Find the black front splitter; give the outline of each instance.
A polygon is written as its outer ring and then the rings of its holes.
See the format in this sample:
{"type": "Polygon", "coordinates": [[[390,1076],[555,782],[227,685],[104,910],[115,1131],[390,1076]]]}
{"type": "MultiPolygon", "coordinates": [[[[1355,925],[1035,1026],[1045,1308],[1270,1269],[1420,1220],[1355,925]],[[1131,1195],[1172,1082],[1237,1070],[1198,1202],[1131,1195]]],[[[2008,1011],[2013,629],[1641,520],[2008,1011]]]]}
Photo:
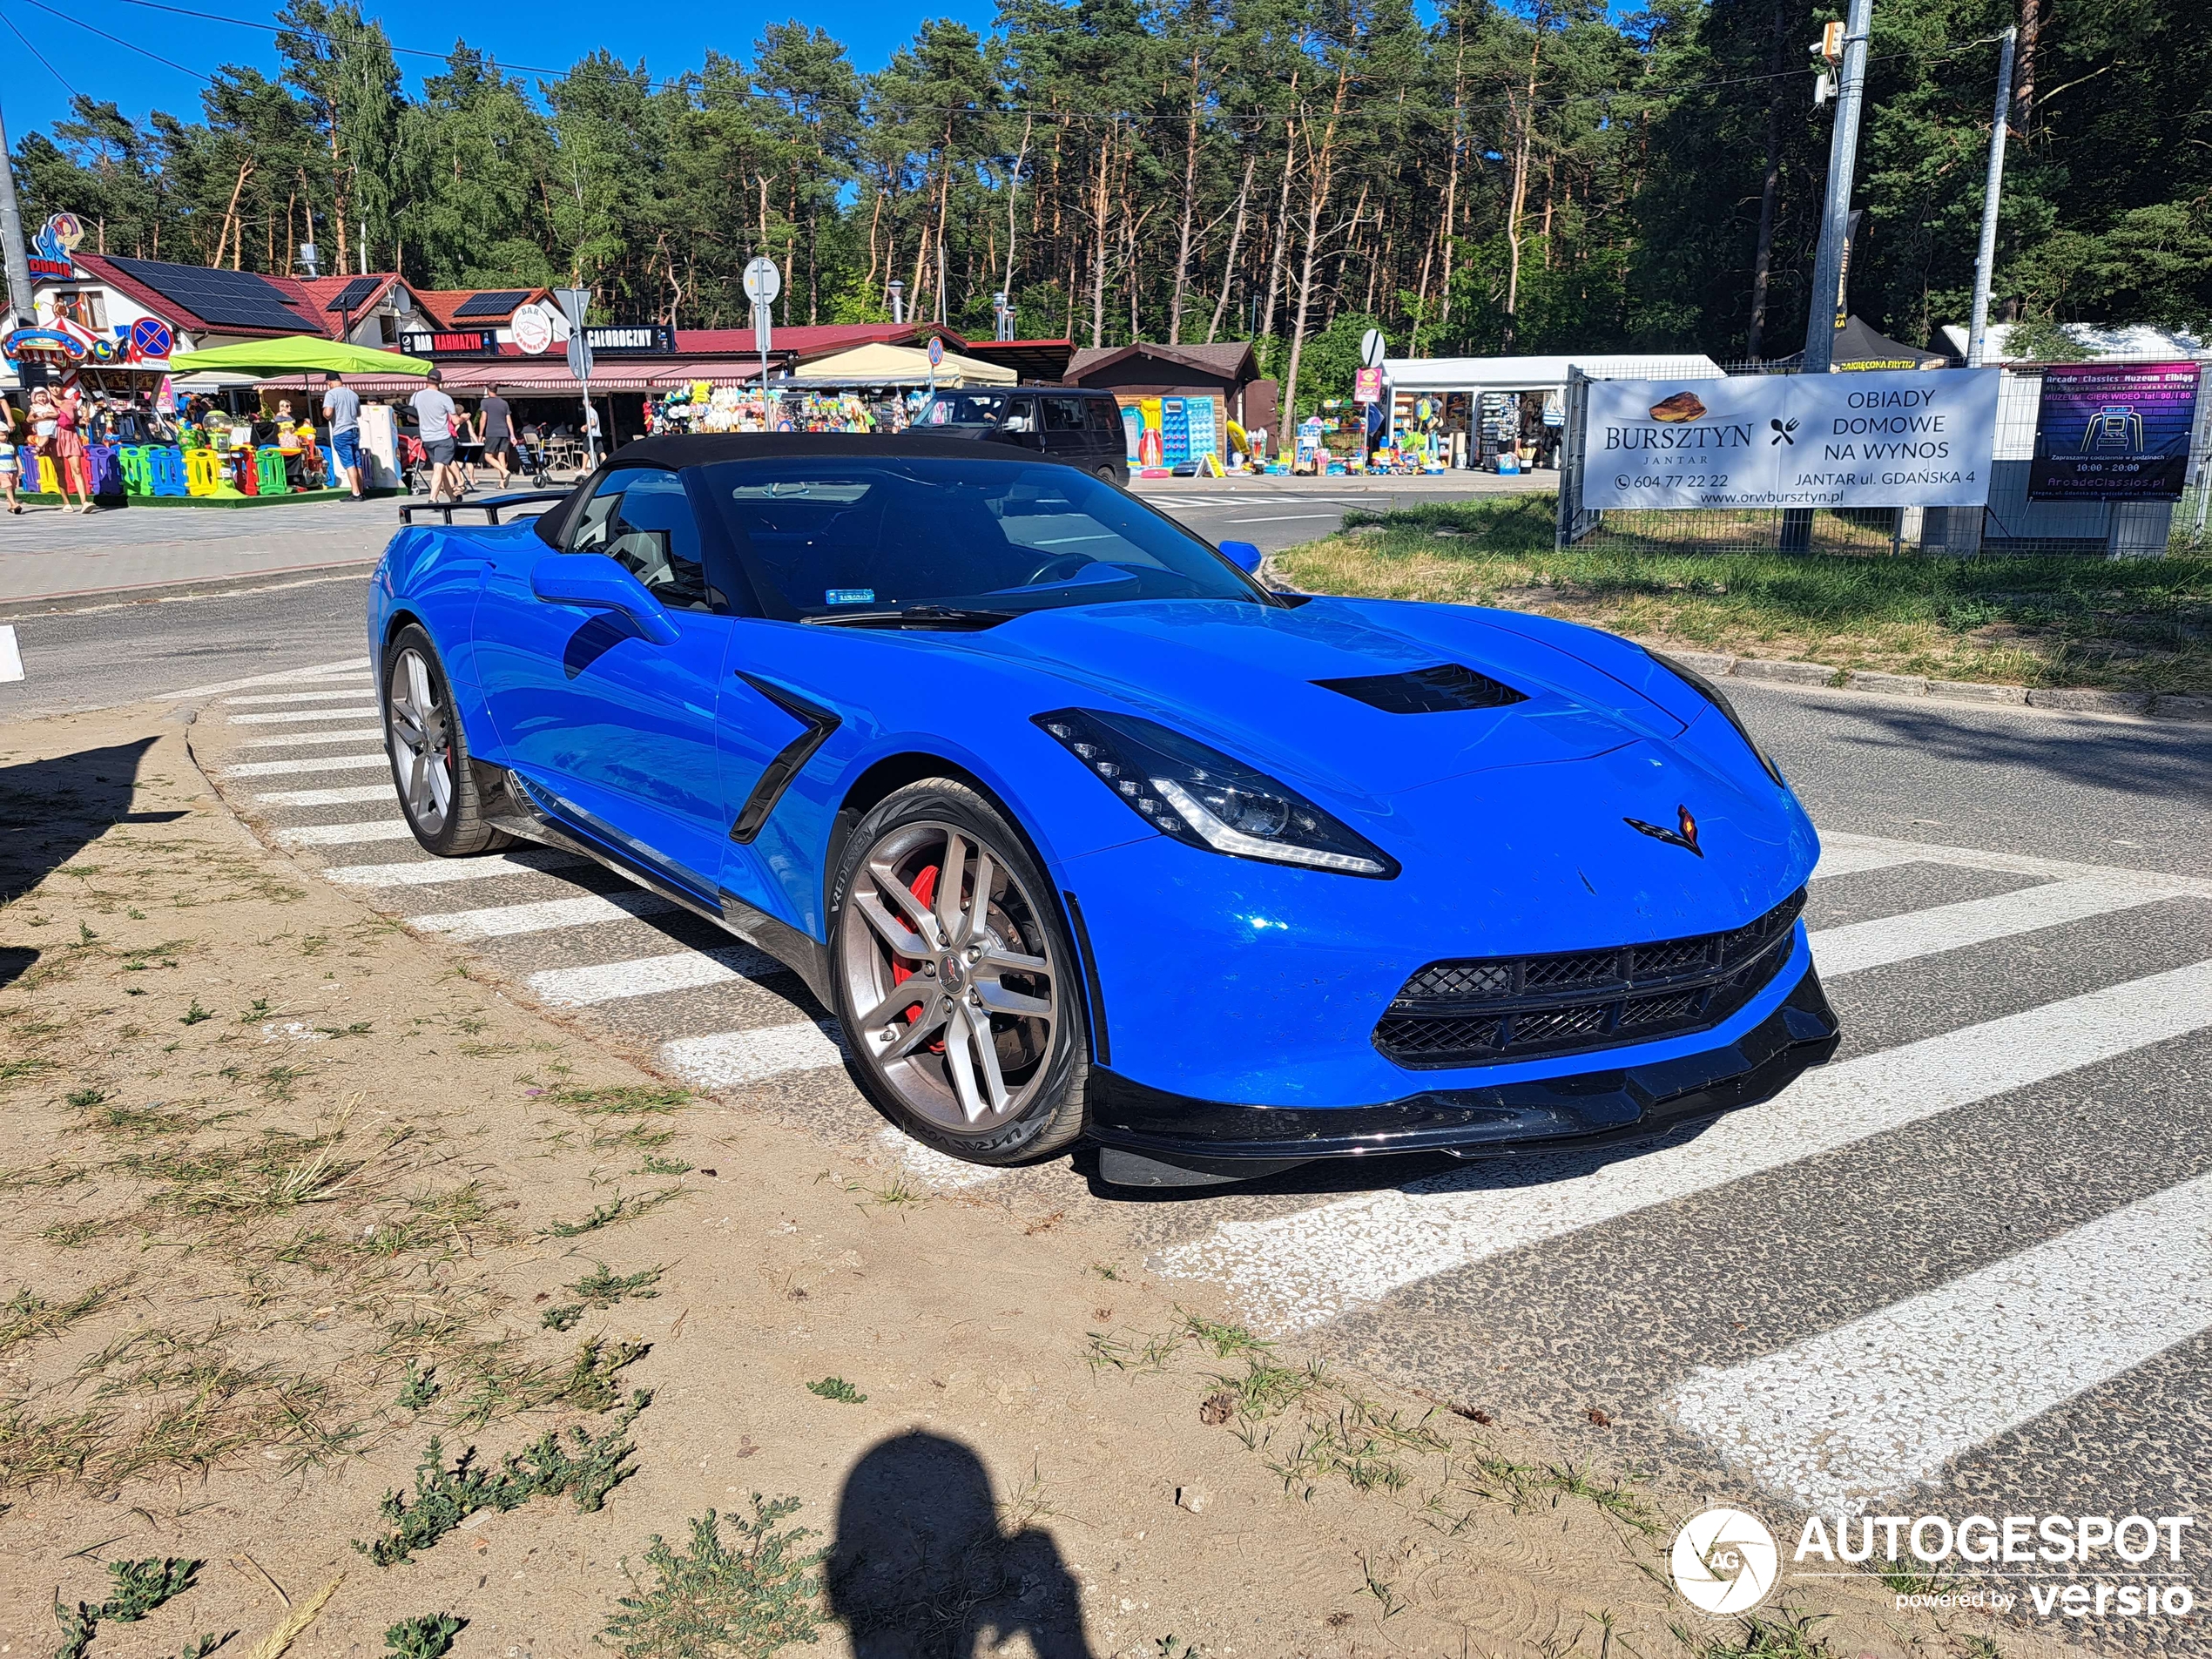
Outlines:
{"type": "Polygon", "coordinates": [[[1772,1015],[1729,1043],[1673,1060],[1488,1088],[1430,1090],[1372,1106],[1318,1109],[1283,1108],[1209,1101],[1151,1088],[1100,1067],[1089,1078],[1090,1137],[1100,1145],[1100,1178],[1109,1184],[1145,1187],[1204,1185],[1258,1178],[1318,1159],[1429,1152],[1467,1157],[1521,1156],[1644,1137],[1687,1122],[1770,1099],[1804,1071],[1832,1057],[1839,1040],[1838,1022],[1811,967],[1772,1015]]]}

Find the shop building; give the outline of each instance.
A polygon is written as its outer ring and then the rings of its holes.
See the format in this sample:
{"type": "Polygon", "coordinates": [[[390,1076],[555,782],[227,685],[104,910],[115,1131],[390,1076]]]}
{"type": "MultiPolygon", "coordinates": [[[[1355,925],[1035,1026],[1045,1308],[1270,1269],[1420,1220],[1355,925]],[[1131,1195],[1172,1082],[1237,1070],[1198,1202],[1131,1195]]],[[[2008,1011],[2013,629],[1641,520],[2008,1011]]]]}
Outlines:
{"type": "Polygon", "coordinates": [[[1206,454],[1223,459],[1244,448],[1245,434],[1272,431],[1276,423],[1278,383],[1259,378],[1257,359],[1249,341],[1207,345],[1166,345],[1142,342],[1121,347],[1089,348],[1074,352],[1060,378],[1064,384],[1111,391],[1122,407],[1131,463],[1173,468],[1206,454]]]}
{"type": "Polygon", "coordinates": [[[1703,354],[1642,355],[1572,353],[1560,355],[1477,358],[1386,359],[1383,365],[1390,434],[1421,424],[1440,438],[1453,468],[1497,469],[1501,450],[1519,438],[1524,454],[1533,450],[1548,459],[1563,417],[1565,388],[1575,370],[1599,378],[1718,379],[1724,372],[1714,360],[1703,354]]]}

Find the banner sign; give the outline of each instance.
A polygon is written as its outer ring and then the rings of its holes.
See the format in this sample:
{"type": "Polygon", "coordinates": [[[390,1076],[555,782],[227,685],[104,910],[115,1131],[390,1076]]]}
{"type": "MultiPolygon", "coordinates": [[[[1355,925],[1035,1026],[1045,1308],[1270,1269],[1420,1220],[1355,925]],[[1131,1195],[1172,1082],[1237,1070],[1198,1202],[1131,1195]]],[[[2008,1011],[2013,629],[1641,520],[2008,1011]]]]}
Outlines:
{"type": "Polygon", "coordinates": [[[1598,381],[1589,384],[1582,509],[1839,508],[1985,505],[1987,500],[2000,369],[1750,376],[1696,381],[1598,381]]]}
{"type": "Polygon", "coordinates": [[[593,326],[583,330],[593,355],[615,355],[673,354],[676,349],[673,329],[666,325],[635,325],[593,326]]]}
{"type": "Polygon", "coordinates": [[[2185,483],[2198,393],[2199,365],[2186,362],[2104,366],[2092,363],[2048,365],[2044,371],[2027,493],[2030,500],[2178,500],[2185,483]]]}
{"type": "Polygon", "coordinates": [[[1379,367],[1366,367],[1355,371],[1353,401],[1363,405],[1381,401],[1383,391],[1383,372],[1379,367]]]}
{"type": "Polygon", "coordinates": [[[496,332],[489,330],[449,330],[442,331],[404,331],[401,337],[401,350],[408,355],[435,359],[497,355],[498,347],[496,332]]]}

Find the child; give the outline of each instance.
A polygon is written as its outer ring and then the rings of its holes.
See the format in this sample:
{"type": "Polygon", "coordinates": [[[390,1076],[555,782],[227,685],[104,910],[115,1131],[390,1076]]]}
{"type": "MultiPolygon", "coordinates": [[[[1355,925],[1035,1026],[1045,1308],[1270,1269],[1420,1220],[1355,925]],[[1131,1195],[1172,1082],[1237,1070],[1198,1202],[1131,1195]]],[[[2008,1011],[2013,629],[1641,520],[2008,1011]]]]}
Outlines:
{"type": "Polygon", "coordinates": [[[0,492],[4,492],[8,514],[20,516],[24,509],[17,497],[17,484],[22,451],[20,445],[19,416],[12,405],[0,399],[0,492]]]}

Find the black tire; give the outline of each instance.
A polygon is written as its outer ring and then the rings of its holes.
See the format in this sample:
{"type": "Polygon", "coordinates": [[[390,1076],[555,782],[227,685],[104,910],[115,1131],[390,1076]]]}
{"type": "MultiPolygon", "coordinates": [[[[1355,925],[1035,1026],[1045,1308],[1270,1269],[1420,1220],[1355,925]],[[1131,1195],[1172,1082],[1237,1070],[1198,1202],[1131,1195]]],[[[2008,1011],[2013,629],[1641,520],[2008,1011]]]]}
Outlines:
{"type": "Polygon", "coordinates": [[[849,837],[831,890],[832,976],[835,1004],[862,1088],[877,1108],[914,1139],[966,1161],[997,1166],[1039,1160],[1066,1150],[1084,1135],[1089,1043],[1079,964],[1053,888],[1022,838],[992,803],[958,780],[930,778],[898,790],[866,813],[849,837]],[[954,893],[951,907],[968,931],[925,941],[910,914],[901,911],[893,920],[924,945],[969,943],[972,953],[964,969],[952,961],[958,949],[917,953],[895,951],[867,911],[884,909],[881,870],[894,870],[927,912],[938,907],[935,877],[907,885],[900,860],[927,861],[932,844],[941,846],[938,867],[959,868],[967,901],[954,893]],[[870,1028],[909,986],[921,988],[914,1008],[870,1028]],[[990,1040],[979,1049],[960,1036],[962,1019],[981,1022],[990,1040]],[[923,1001],[949,985],[945,1001],[972,1005],[942,1015],[923,1001]],[[1008,1001],[1050,1006],[1048,1016],[998,1011],[1008,1001]],[[991,861],[990,890],[978,899],[974,891],[983,855],[991,861]],[[984,1103],[982,1115],[961,1123],[963,1079],[967,1099],[984,1103]],[[954,854],[954,836],[974,842],[980,853],[954,854]],[[935,1044],[915,1046],[910,1034],[940,1032],[935,1044]],[[1023,960],[1049,969],[1035,974],[1004,964],[1023,960]],[[1002,1110],[990,1108],[995,1090],[1006,1096],[1002,1110]],[[902,979],[894,968],[915,963],[902,979]],[[954,1043],[961,1043],[955,1077],[954,1043]],[[855,1006],[864,994],[875,1006],[855,1006]]]}
{"type": "Polygon", "coordinates": [[[1096,469],[1094,475],[1100,481],[1119,488],[1127,488],[1127,469],[1102,466],[1096,469]]]}
{"type": "Polygon", "coordinates": [[[394,637],[385,651],[379,683],[386,750],[402,813],[413,834],[426,851],[441,857],[463,857],[513,846],[516,838],[487,824],[464,729],[455,711],[448,682],[434,644],[421,626],[410,623],[394,637]]]}

